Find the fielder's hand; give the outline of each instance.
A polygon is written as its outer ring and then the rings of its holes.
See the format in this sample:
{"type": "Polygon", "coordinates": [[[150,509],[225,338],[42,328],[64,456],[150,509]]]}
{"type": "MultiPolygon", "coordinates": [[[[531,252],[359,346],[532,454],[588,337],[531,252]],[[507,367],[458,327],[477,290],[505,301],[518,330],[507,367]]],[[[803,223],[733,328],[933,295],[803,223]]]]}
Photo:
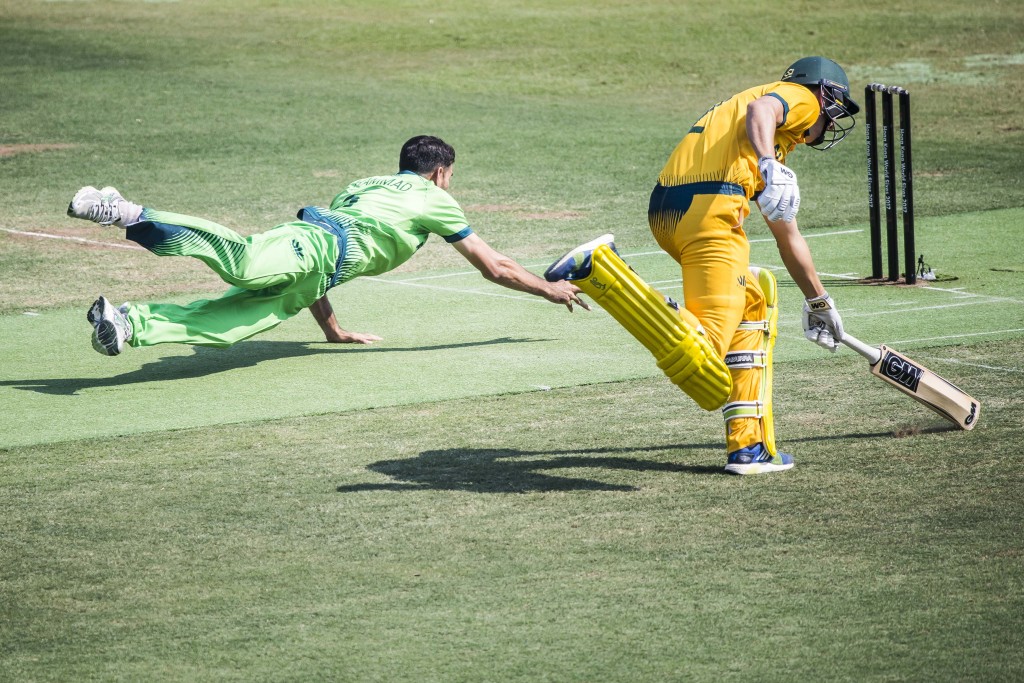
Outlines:
{"type": "Polygon", "coordinates": [[[547,283],[550,290],[543,296],[553,303],[565,305],[571,313],[573,310],[573,304],[576,304],[585,310],[590,311],[590,307],[579,295],[581,292],[580,288],[566,280],[562,280],[551,283],[547,283]]]}
{"type": "Polygon", "coordinates": [[[843,337],[843,327],[841,319],[829,295],[825,292],[822,296],[806,299],[803,309],[802,321],[805,337],[809,340],[834,353],[843,337]]]}
{"type": "Polygon", "coordinates": [[[783,220],[788,222],[793,220],[797,214],[800,202],[800,194],[796,175],[791,169],[770,157],[762,157],[759,161],[759,169],[765,183],[765,187],[757,199],[758,204],[763,215],[771,221],[783,220]]]}

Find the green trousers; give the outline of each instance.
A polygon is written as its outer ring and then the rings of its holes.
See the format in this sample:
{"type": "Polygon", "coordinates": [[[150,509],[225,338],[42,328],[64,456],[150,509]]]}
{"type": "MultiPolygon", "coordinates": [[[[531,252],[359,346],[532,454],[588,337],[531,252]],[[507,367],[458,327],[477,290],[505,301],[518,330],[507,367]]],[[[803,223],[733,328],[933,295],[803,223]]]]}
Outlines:
{"type": "Polygon", "coordinates": [[[164,343],[180,343],[222,348],[272,328],[306,308],[323,296],[332,283],[339,256],[338,237],[315,224],[299,221],[280,225],[266,232],[245,237],[225,227],[203,219],[145,208],[141,221],[126,228],[127,237],[160,256],[189,256],[202,260],[231,286],[220,298],[195,301],[186,305],[153,303],[128,305],[127,315],[133,326],[133,336],[128,342],[133,348],[164,343]]]}

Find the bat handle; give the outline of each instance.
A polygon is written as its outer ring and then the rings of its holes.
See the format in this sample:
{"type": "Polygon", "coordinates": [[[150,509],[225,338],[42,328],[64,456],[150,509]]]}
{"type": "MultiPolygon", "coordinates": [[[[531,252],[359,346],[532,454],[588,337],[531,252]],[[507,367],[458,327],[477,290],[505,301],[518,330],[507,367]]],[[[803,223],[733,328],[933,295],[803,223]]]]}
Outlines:
{"type": "Polygon", "coordinates": [[[861,341],[845,331],[841,342],[858,353],[868,360],[871,365],[878,363],[881,358],[881,354],[880,350],[861,341]]]}

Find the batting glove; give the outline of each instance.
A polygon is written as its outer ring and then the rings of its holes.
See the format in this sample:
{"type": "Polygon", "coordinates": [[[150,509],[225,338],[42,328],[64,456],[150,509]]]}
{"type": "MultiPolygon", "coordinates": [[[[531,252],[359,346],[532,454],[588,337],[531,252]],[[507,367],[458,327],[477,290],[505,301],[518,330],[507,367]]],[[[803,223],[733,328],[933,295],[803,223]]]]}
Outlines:
{"type": "Polygon", "coordinates": [[[784,220],[788,222],[793,220],[798,212],[800,201],[800,194],[796,174],[791,169],[770,157],[762,157],[759,161],[759,170],[764,180],[765,186],[757,200],[758,204],[763,215],[771,221],[784,220]]]}
{"type": "Polygon", "coordinates": [[[803,310],[802,321],[805,337],[809,340],[828,350],[835,352],[843,335],[843,324],[832,299],[826,293],[818,297],[805,299],[803,310]]]}

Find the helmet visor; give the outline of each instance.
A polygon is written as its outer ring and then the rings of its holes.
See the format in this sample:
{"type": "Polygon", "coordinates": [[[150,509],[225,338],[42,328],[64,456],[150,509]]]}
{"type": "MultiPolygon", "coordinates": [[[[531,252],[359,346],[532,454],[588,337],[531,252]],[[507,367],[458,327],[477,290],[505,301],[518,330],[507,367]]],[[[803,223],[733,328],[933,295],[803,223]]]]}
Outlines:
{"type": "Polygon", "coordinates": [[[813,148],[821,150],[829,149],[840,142],[855,126],[855,114],[859,112],[859,106],[848,95],[848,90],[845,86],[825,80],[820,83],[823,109],[827,122],[820,136],[807,144],[813,148]]]}

